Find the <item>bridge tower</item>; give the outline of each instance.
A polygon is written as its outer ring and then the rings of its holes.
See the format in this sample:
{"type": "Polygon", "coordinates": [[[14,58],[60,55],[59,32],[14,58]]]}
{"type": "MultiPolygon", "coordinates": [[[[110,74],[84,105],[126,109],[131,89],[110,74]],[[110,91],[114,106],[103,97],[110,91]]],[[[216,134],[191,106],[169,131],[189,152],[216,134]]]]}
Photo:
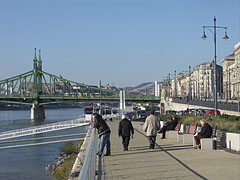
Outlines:
{"type": "Polygon", "coordinates": [[[45,110],[43,107],[43,105],[39,105],[39,95],[43,94],[42,93],[42,74],[38,72],[41,71],[42,71],[42,66],[41,53],[39,49],[39,58],[37,61],[36,51],[36,47],[35,50],[33,62],[34,77],[33,86],[33,102],[31,110],[31,120],[44,119],[45,119],[45,110]]]}

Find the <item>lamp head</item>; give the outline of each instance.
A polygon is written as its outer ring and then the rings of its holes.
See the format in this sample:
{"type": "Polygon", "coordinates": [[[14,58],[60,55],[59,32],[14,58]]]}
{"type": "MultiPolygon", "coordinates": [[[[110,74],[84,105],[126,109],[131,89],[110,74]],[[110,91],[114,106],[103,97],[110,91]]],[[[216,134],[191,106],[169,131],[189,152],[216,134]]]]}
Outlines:
{"type": "Polygon", "coordinates": [[[204,40],[208,37],[206,36],[205,32],[204,30],[203,35],[201,38],[204,40]]]}
{"type": "Polygon", "coordinates": [[[230,38],[226,35],[228,34],[226,32],[225,35],[223,38],[224,40],[228,40],[230,38]]]}
{"type": "Polygon", "coordinates": [[[229,39],[229,38],[226,31],[226,26],[225,28],[225,36],[222,38],[225,40],[229,39]]]}

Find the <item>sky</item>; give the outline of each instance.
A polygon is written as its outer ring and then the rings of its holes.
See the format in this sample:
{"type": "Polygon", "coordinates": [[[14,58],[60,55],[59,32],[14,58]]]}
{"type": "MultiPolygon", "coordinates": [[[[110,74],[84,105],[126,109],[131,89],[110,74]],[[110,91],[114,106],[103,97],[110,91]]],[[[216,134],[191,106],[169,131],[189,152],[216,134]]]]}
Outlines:
{"type": "Polygon", "coordinates": [[[213,17],[217,18],[217,26],[227,27],[227,32],[230,39],[226,41],[222,39],[224,35],[224,29],[217,29],[217,63],[221,65],[221,60],[233,52],[234,45],[240,41],[240,0],[203,0],[199,1],[193,0],[43,0],[39,1],[33,0],[0,0],[0,81],[15,76],[33,69],[33,62],[34,48],[40,49],[43,63],[43,71],[56,75],[60,75],[67,79],[89,85],[97,85],[99,77],[104,85],[109,84],[119,87],[136,86],[144,82],[163,81],[169,73],[174,78],[174,70],[178,73],[188,71],[189,66],[193,67],[205,62],[211,62],[214,57],[214,45],[212,29],[206,29],[207,40],[202,40],[203,26],[213,26],[213,17]]]}

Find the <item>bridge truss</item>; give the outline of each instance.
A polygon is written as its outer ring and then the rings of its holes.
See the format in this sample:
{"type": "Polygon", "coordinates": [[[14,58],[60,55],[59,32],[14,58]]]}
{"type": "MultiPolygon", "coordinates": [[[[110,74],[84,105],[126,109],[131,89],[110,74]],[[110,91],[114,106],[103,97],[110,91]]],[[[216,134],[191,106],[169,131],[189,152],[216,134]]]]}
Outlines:
{"type": "MultiPolygon", "coordinates": [[[[42,63],[40,51],[39,52],[39,57],[37,60],[36,52],[36,48],[33,61],[33,70],[27,72],[4,80],[0,80],[0,102],[13,103],[30,105],[34,104],[40,106],[47,104],[57,103],[72,102],[85,102],[92,101],[97,102],[101,101],[108,102],[119,102],[119,89],[105,89],[99,88],[95,86],[86,85],[82,83],[78,83],[64,78],[61,76],[57,76],[46,72],[42,70],[42,63]]],[[[160,99],[155,97],[135,95],[126,94],[126,101],[139,102],[154,102],[159,103],[160,99]]]]}
{"type": "Polygon", "coordinates": [[[0,80],[0,102],[16,103],[27,104],[32,105],[30,104],[42,105],[46,104],[66,102],[66,101],[73,102],[97,100],[101,98],[110,97],[114,99],[118,97],[118,92],[116,91],[99,88],[68,80],[60,76],[58,76],[42,71],[42,63],[41,56],[39,50],[39,59],[37,59],[36,54],[36,48],[35,53],[33,61],[34,62],[34,66],[33,70],[27,72],[4,80],[0,80]]]}

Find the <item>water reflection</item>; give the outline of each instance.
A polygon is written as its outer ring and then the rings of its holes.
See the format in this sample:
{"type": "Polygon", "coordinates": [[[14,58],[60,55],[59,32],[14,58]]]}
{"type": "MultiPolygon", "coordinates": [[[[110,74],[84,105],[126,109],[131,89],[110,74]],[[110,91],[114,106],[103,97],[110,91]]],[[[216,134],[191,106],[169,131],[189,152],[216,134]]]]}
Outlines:
{"type": "MultiPolygon", "coordinates": [[[[64,145],[64,143],[60,143],[56,144],[52,144],[37,146],[26,147],[13,149],[0,150],[0,162],[1,166],[0,171],[0,179],[15,180],[48,180],[52,179],[48,176],[48,173],[45,169],[46,166],[53,163],[57,161],[60,152],[59,151],[60,147],[64,145]]],[[[83,109],[79,108],[72,109],[46,109],[46,120],[38,120],[30,121],[30,110],[12,111],[0,111],[0,132],[36,126],[63,121],[71,120],[77,118],[83,114],[83,109]]],[[[43,133],[25,137],[21,138],[47,137],[52,136],[69,134],[85,132],[87,129],[87,127],[76,127],[78,128],[67,129],[53,132],[43,133]]],[[[44,140],[35,140],[28,143],[40,142],[44,142],[44,140]]]]}

